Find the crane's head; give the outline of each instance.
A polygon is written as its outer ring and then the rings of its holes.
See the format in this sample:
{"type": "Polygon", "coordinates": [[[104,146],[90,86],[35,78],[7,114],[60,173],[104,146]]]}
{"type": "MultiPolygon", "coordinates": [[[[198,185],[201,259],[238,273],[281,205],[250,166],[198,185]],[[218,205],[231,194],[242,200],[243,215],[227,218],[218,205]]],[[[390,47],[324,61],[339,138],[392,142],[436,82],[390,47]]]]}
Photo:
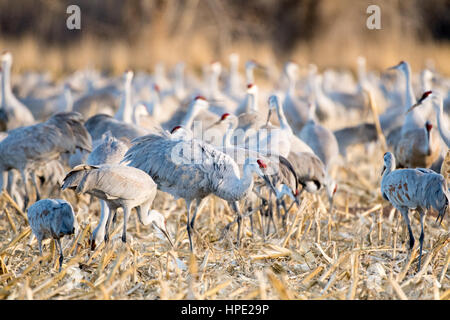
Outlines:
{"type": "Polygon", "coordinates": [[[213,61],[210,66],[211,68],[212,73],[216,75],[216,76],[220,75],[221,71],[222,71],[222,67],[220,62],[218,61],[213,61]]]}
{"type": "Polygon", "coordinates": [[[123,80],[125,84],[126,85],[127,85],[131,84],[132,78],[133,80],[134,72],[131,70],[126,70],[123,75],[123,80]]]}
{"type": "Polygon", "coordinates": [[[231,53],[229,56],[229,58],[230,64],[237,65],[239,62],[239,54],[235,53],[231,53]]]}
{"type": "Polygon", "coordinates": [[[10,51],[3,51],[1,55],[1,60],[2,64],[5,63],[10,64],[8,65],[12,64],[12,55],[10,51]]]}
{"type": "Polygon", "coordinates": [[[168,240],[172,247],[174,247],[174,245],[169,235],[167,228],[166,220],[163,214],[155,210],[150,210],[148,214],[148,217],[152,226],[158,231],[162,233],[168,240]]]}
{"type": "Polygon", "coordinates": [[[388,68],[387,70],[403,70],[407,68],[408,64],[407,62],[402,60],[403,61],[401,61],[396,65],[388,68]]]}
{"type": "Polygon", "coordinates": [[[408,113],[418,106],[422,104],[424,100],[428,98],[430,96],[432,96],[433,92],[431,91],[427,91],[425,92],[424,92],[419,100],[412,106],[408,109],[406,113],[408,113]]]}
{"type": "Polygon", "coordinates": [[[292,61],[289,61],[285,64],[284,69],[284,70],[289,79],[293,80],[297,79],[299,72],[299,68],[298,64],[292,61]]]}
{"type": "Polygon", "coordinates": [[[381,177],[384,174],[385,170],[389,168],[391,171],[394,167],[395,169],[395,160],[394,155],[390,152],[386,152],[383,157],[384,163],[383,169],[381,173],[381,177]]]}
{"type": "Polygon", "coordinates": [[[426,120],[425,127],[426,131],[429,132],[432,130],[433,126],[431,122],[427,121],[426,120]]]}
{"type": "Polygon", "coordinates": [[[256,84],[251,83],[247,85],[247,93],[250,94],[254,94],[258,92],[258,88],[256,84]]]}

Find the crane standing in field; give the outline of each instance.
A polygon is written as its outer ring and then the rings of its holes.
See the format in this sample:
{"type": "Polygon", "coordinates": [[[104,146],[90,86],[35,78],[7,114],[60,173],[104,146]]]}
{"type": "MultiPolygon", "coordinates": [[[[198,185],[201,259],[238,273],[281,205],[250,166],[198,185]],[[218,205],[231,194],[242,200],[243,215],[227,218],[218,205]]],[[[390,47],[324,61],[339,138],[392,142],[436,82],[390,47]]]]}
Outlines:
{"type": "Polygon", "coordinates": [[[201,200],[211,194],[215,195],[227,201],[237,216],[238,228],[237,243],[240,244],[240,233],[242,216],[239,210],[238,201],[247,196],[253,185],[253,173],[257,174],[270,184],[269,180],[262,170],[266,166],[263,161],[251,158],[246,159],[243,168],[243,176],[240,175],[239,168],[235,161],[229,156],[203,141],[195,139],[189,140],[181,139],[177,140],[162,132],[162,135],[151,134],[134,140],[133,145],[126,154],[123,161],[129,165],[143,170],[153,178],[159,189],[172,195],[176,198],[184,198],[187,206],[187,229],[191,251],[193,251],[191,233],[193,229],[196,216],[201,200]],[[196,200],[196,208],[191,220],[190,215],[192,200],[196,200]]]}
{"type": "MultiPolygon", "coordinates": [[[[129,147],[122,141],[115,138],[109,130],[103,135],[103,139],[100,144],[96,146],[94,150],[89,155],[86,162],[89,165],[118,164],[122,159],[129,147]]],[[[100,200],[100,205],[101,209],[100,220],[97,226],[92,233],[90,240],[91,244],[91,249],[95,249],[96,243],[100,243],[103,239],[105,234],[105,227],[108,215],[109,215],[110,211],[104,200],[100,200]]]]}
{"type": "Polygon", "coordinates": [[[30,206],[27,213],[29,223],[33,233],[37,237],[40,254],[42,257],[42,240],[50,238],[54,239],[60,252],[59,265],[59,271],[61,271],[63,259],[63,252],[60,240],[64,235],[74,235],[77,224],[75,214],[71,205],[66,200],[56,199],[43,199],[30,206]]]}
{"type": "MultiPolygon", "coordinates": [[[[39,193],[34,175],[34,170],[39,166],[45,162],[56,159],[63,153],[74,153],[77,148],[83,150],[90,152],[92,147],[91,137],[83,125],[83,118],[79,113],[73,112],[57,113],[45,122],[25,127],[21,127],[10,131],[7,137],[0,142],[0,172],[16,169],[20,171],[26,194],[23,207],[27,207],[29,199],[29,194],[27,185],[28,175],[31,169],[33,183],[36,189],[37,201],[40,197],[39,193]]],[[[3,190],[3,174],[0,174],[0,190],[3,190]]]]}
{"type": "Polygon", "coordinates": [[[390,202],[402,215],[407,225],[410,241],[410,249],[413,248],[415,240],[411,228],[409,217],[408,218],[409,209],[415,209],[419,212],[421,225],[420,244],[420,253],[419,257],[418,270],[420,270],[424,233],[423,227],[425,215],[424,209],[428,209],[433,208],[438,211],[438,216],[436,221],[442,221],[449,204],[450,195],[444,177],[429,169],[420,168],[412,169],[403,169],[395,170],[395,159],[392,153],[388,152],[384,154],[384,166],[382,174],[381,191],[383,198],[390,202]]]}
{"type": "Polygon", "coordinates": [[[8,51],[4,51],[1,56],[1,73],[2,77],[1,86],[0,115],[0,129],[3,131],[14,129],[19,127],[32,125],[35,121],[35,120],[30,110],[22,103],[17,99],[12,91],[11,84],[11,76],[12,54],[8,51]]]}
{"type": "Polygon", "coordinates": [[[443,111],[443,100],[441,94],[430,91],[426,91],[423,95],[419,102],[410,107],[411,108],[407,111],[410,112],[415,108],[421,105],[424,99],[431,95],[432,105],[434,109],[436,114],[436,118],[439,132],[443,141],[444,141],[448,148],[450,148],[450,130],[448,127],[448,123],[445,122],[443,111]]]}
{"type": "MultiPolygon", "coordinates": [[[[140,222],[145,225],[159,221],[160,213],[154,210],[149,210],[156,195],[156,186],[151,177],[141,170],[137,168],[114,164],[110,165],[106,164],[97,166],[89,165],[80,165],[75,167],[65,176],[62,188],[63,190],[67,188],[73,189],[78,193],[88,193],[106,202],[110,210],[105,227],[105,243],[109,242],[109,230],[113,216],[115,216],[117,209],[121,207],[124,213],[122,241],[126,243],[126,235],[127,221],[132,208],[136,208],[140,222]]],[[[171,241],[164,223],[162,226],[156,225],[168,239],[172,245],[171,241]]]]}

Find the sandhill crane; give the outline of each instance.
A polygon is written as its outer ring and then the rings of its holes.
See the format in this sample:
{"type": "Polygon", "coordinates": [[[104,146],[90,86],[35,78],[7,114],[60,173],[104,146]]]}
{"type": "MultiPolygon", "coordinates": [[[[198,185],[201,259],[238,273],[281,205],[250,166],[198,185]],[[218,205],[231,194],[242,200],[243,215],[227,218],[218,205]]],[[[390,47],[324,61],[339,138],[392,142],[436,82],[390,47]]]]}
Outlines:
{"type": "Polygon", "coordinates": [[[226,91],[229,96],[235,99],[236,99],[240,98],[241,92],[241,85],[243,81],[239,73],[239,56],[237,53],[233,53],[229,55],[229,73],[228,75],[226,91]]]}
{"type": "Polygon", "coordinates": [[[29,223],[33,233],[37,239],[41,257],[42,255],[42,240],[50,238],[54,239],[60,252],[59,265],[59,271],[61,271],[63,259],[63,250],[59,239],[65,235],[73,235],[77,226],[77,223],[74,211],[70,203],[65,200],[59,199],[44,199],[36,202],[28,208],[27,214],[29,223]]]}
{"type": "Polygon", "coordinates": [[[297,64],[293,62],[287,62],[284,67],[284,71],[287,77],[288,81],[288,87],[283,104],[283,108],[285,112],[294,131],[299,131],[303,127],[307,120],[308,116],[308,112],[307,105],[302,101],[299,98],[296,94],[296,85],[298,78],[299,68],[297,64]]]}
{"type": "Polygon", "coordinates": [[[404,125],[403,125],[399,140],[395,146],[394,151],[399,167],[405,167],[412,168],[416,167],[429,168],[439,156],[440,152],[440,144],[437,132],[433,128],[432,124],[428,121],[424,122],[420,128],[415,126],[421,121],[420,114],[416,113],[420,110],[415,109],[416,104],[421,104],[431,93],[431,91],[427,91],[422,96],[418,102],[413,104],[407,111],[404,125]],[[416,114],[411,116],[412,113],[416,114]]]}
{"type": "MultiPolygon", "coordinates": [[[[86,162],[89,165],[118,164],[122,159],[129,147],[123,142],[115,138],[109,130],[103,136],[103,140],[93,150],[89,155],[86,162]]],[[[99,223],[92,233],[90,241],[91,243],[91,248],[94,249],[97,243],[99,243],[104,240],[106,220],[110,212],[108,207],[103,200],[100,200],[101,211],[99,223]]]]}
{"type": "MultiPolygon", "coordinates": [[[[20,171],[26,194],[24,207],[26,208],[29,198],[29,194],[27,186],[27,179],[29,170],[33,170],[41,164],[50,160],[57,159],[62,153],[73,153],[78,149],[84,150],[90,152],[92,147],[92,143],[90,135],[83,125],[84,120],[80,114],[75,112],[57,113],[45,122],[25,127],[18,128],[10,131],[7,137],[0,142],[0,173],[11,169],[16,169],[20,171]]],[[[3,175],[0,174],[0,190],[3,190],[3,175]]],[[[36,192],[39,201],[39,193],[35,184],[36,192]]]]}
{"type": "Polygon", "coordinates": [[[201,200],[207,196],[213,194],[227,201],[237,215],[238,227],[237,241],[239,246],[240,240],[241,215],[238,206],[238,201],[247,196],[253,185],[253,172],[271,183],[261,169],[266,165],[260,159],[246,158],[243,169],[243,176],[240,175],[239,168],[235,161],[229,156],[201,140],[193,139],[189,141],[181,140],[174,140],[168,135],[162,132],[162,135],[151,134],[134,140],[133,145],[126,153],[123,162],[131,166],[139,168],[149,174],[157,184],[159,189],[170,194],[176,198],[184,198],[187,206],[187,228],[191,252],[193,248],[191,236],[197,211],[201,200]],[[193,199],[197,205],[191,220],[190,215],[190,209],[193,199]]]}
{"type": "Polygon", "coordinates": [[[268,100],[269,107],[269,111],[266,125],[261,127],[256,134],[247,138],[246,144],[248,144],[250,149],[259,149],[260,152],[274,152],[286,158],[290,151],[295,152],[309,152],[314,153],[312,149],[303,141],[292,133],[293,132],[287,120],[282,107],[280,105],[278,97],[275,95],[271,95],[268,100]],[[279,128],[274,126],[268,121],[274,109],[277,114],[280,126],[279,128]],[[264,148],[269,148],[269,150],[264,150],[264,148]]]}
{"type": "Polygon", "coordinates": [[[102,135],[109,130],[113,135],[115,137],[119,139],[127,139],[130,141],[135,138],[149,133],[150,131],[147,129],[139,127],[133,124],[126,123],[113,118],[114,117],[104,114],[98,114],[88,119],[85,123],[86,128],[92,137],[93,140],[101,139],[102,135]]]}
{"type": "Polygon", "coordinates": [[[163,123],[162,126],[165,129],[171,129],[177,125],[181,125],[186,128],[190,129],[195,120],[201,122],[204,127],[207,128],[217,120],[217,115],[208,110],[209,104],[208,100],[203,96],[198,95],[190,103],[187,110],[183,110],[181,107],[171,118],[171,119],[163,123]]]}
{"type": "Polygon", "coordinates": [[[56,94],[42,98],[30,98],[22,99],[22,102],[27,105],[36,120],[44,121],[46,120],[55,113],[60,112],[68,112],[72,111],[73,105],[73,99],[71,91],[70,83],[65,83],[62,88],[56,94]]]}
{"type": "Polygon", "coordinates": [[[2,81],[1,82],[2,86],[1,91],[2,91],[0,109],[0,129],[3,131],[14,129],[19,127],[32,125],[35,121],[35,120],[30,110],[16,98],[11,88],[11,67],[13,59],[12,54],[8,51],[2,53],[1,58],[2,81]]]}
{"type": "Polygon", "coordinates": [[[410,249],[413,248],[415,240],[412,231],[408,214],[409,209],[415,209],[419,212],[421,225],[420,246],[420,253],[419,257],[418,270],[420,270],[424,233],[423,226],[425,215],[424,209],[434,209],[438,211],[438,216],[436,221],[442,221],[449,204],[450,195],[445,180],[443,176],[431,170],[422,168],[410,169],[401,169],[395,170],[395,159],[392,153],[388,152],[384,156],[384,166],[382,174],[381,187],[381,191],[383,198],[390,202],[402,215],[408,227],[410,249]]]}
{"type": "Polygon", "coordinates": [[[130,70],[126,70],[123,76],[124,88],[123,93],[121,99],[119,108],[114,117],[116,120],[123,121],[127,123],[132,123],[132,114],[133,110],[131,94],[131,87],[132,81],[134,74],[134,72],[130,70]]]}
{"type": "Polygon", "coordinates": [[[310,108],[308,120],[305,125],[299,133],[299,138],[310,146],[316,155],[320,158],[327,168],[334,162],[335,162],[339,154],[339,148],[337,140],[332,131],[316,122],[315,115],[316,103],[314,102],[310,104],[310,108]]]}
{"type": "MultiPolygon", "coordinates": [[[[66,176],[63,183],[62,189],[70,188],[74,190],[78,193],[87,193],[105,201],[108,206],[110,211],[106,222],[104,239],[106,244],[109,240],[109,231],[112,219],[119,207],[123,209],[124,214],[122,240],[125,244],[126,236],[127,220],[132,209],[136,208],[140,222],[145,225],[158,221],[160,213],[154,210],[149,210],[155,197],[157,188],[151,177],[141,170],[137,168],[114,164],[106,164],[97,166],[89,165],[80,165],[72,169],[66,176]]],[[[172,244],[164,223],[163,226],[157,225],[172,244]]]]}
{"type": "MultiPolygon", "coordinates": [[[[441,136],[446,145],[450,148],[450,130],[444,118],[443,109],[443,101],[442,97],[439,93],[435,92],[428,91],[424,93],[425,97],[431,96],[431,101],[436,114],[438,129],[441,136]]],[[[408,112],[420,105],[424,103],[419,102],[412,106],[408,111],[408,112]]]]}

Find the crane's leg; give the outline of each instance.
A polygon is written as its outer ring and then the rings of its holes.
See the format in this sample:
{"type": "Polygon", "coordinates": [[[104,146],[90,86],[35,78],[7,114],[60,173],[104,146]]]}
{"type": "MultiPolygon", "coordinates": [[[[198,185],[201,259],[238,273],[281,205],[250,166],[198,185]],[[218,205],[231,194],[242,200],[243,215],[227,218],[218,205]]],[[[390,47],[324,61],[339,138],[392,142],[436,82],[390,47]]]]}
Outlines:
{"type": "Polygon", "coordinates": [[[242,216],[239,209],[239,205],[238,201],[234,201],[236,202],[231,202],[230,204],[232,208],[235,212],[237,216],[238,229],[237,232],[237,246],[240,247],[240,238],[241,228],[242,216]]]}
{"type": "Polygon", "coordinates": [[[204,201],[206,201],[206,198],[202,198],[204,199],[196,199],[196,207],[193,214],[192,218],[190,222],[190,226],[193,231],[194,229],[194,225],[196,217],[198,210],[203,202],[204,201]]]}
{"type": "Polygon", "coordinates": [[[419,260],[418,265],[418,271],[420,271],[421,263],[422,252],[424,237],[424,222],[425,214],[423,208],[419,207],[417,207],[417,211],[419,212],[420,216],[421,228],[421,232],[419,240],[420,244],[419,260]]]}
{"type": "Polygon", "coordinates": [[[186,199],[187,211],[187,231],[189,240],[190,248],[191,252],[193,252],[193,246],[191,236],[191,232],[190,217],[190,213],[191,201],[187,201],[186,199]]]}
{"type": "Polygon", "coordinates": [[[55,240],[57,244],[57,247],[59,247],[60,258],[59,259],[59,272],[61,272],[63,260],[64,256],[63,258],[63,252],[62,247],[60,241],[60,239],[59,238],[55,239],[55,240]]]}
{"type": "Polygon", "coordinates": [[[35,188],[36,196],[36,201],[39,201],[41,198],[39,191],[39,189],[36,181],[36,177],[34,172],[33,170],[30,174],[31,179],[33,184],[35,188]]]}
{"type": "Polygon", "coordinates": [[[25,190],[24,206],[23,211],[25,212],[27,208],[29,201],[29,192],[27,184],[27,174],[26,169],[22,169],[24,170],[20,170],[21,175],[25,190]]]}
{"type": "Polygon", "coordinates": [[[406,207],[402,207],[399,210],[401,213],[407,225],[408,230],[409,234],[410,250],[414,247],[415,240],[413,235],[411,227],[410,222],[408,215],[408,208],[406,207]]]}
{"type": "Polygon", "coordinates": [[[0,177],[0,193],[2,193],[4,188],[4,183],[5,179],[7,182],[7,178],[8,172],[6,171],[2,171],[0,177]]]}
{"type": "Polygon", "coordinates": [[[107,244],[109,240],[109,236],[111,221],[113,216],[116,212],[117,209],[109,207],[109,212],[107,218],[107,220],[105,228],[105,235],[104,237],[105,245],[107,244]]]}
{"type": "Polygon", "coordinates": [[[99,222],[97,226],[94,230],[91,236],[90,242],[91,248],[91,250],[94,250],[96,246],[96,241],[99,240],[100,242],[103,237],[104,239],[105,232],[105,228],[108,216],[110,211],[109,208],[103,200],[100,200],[100,202],[101,210],[100,215],[101,213],[99,222]]]}
{"type": "Polygon", "coordinates": [[[130,212],[130,208],[127,206],[123,206],[124,218],[123,225],[122,242],[126,243],[126,234],[127,222],[130,212]]]}

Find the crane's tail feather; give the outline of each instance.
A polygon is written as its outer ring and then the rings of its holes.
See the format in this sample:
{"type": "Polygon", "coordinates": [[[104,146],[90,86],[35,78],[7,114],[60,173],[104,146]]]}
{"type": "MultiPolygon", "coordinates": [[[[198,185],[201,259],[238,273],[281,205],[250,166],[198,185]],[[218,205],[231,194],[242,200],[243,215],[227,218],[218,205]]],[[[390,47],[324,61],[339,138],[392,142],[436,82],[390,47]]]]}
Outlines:
{"type": "Polygon", "coordinates": [[[280,163],[285,166],[290,170],[293,175],[295,179],[296,189],[294,192],[297,193],[298,189],[298,178],[296,172],[293,167],[289,160],[284,157],[280,155],[279,158],[280,163]]]}
{"type": "Polygon", "coordinates": [[[78,194],[83,188],[83,183],[85,179],[84,179],[87,173],[92,170],[98,168],[98,166],[88,165],[84,164],[80,164],[82,165],[75,166],[66,176],[63,181],[63,184],[61,188],[63,190],[67,189],[67,188],[75,190],[78,194]]]}

